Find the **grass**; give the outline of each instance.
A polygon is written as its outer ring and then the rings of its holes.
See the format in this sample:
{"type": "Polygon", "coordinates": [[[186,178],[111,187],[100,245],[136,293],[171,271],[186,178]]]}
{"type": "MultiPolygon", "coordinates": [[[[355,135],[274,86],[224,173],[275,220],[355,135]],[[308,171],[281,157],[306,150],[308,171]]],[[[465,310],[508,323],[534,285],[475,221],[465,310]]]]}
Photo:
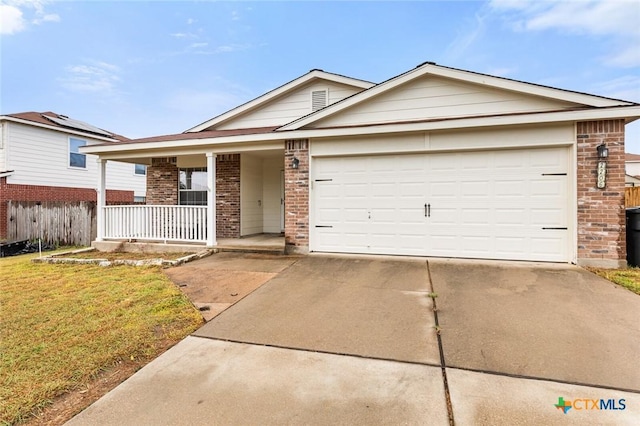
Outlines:
{"type": "Polygon", "coordinates": [[[0,424],[14,424],[27,418],[63,393],[79,388],[125,359],[152,359],[169,343],[177,342],[202,324],[202,317],[189,301],[162,273],[158,267],[138,268],[123,266],[105,268],[95,265],[65,265],[35,264],[30,261],[36,254],[0,259],[0,317],[0,424]]]}
{"type": "Polygon", "coordinates": [[[640,268],[612,269],[605,269],[589,268],[589,270],[604,278],[630,290],[640,296],[640,268]]]}

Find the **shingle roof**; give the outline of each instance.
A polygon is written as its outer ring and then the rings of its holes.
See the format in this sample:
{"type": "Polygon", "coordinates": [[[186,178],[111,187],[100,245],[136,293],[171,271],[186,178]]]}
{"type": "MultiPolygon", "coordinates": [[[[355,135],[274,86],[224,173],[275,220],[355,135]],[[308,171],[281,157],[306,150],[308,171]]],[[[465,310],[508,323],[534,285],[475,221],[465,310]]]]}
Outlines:
{"type": "MultiPolygon", "coordinates": [[[[75,130],[90,134],[94,133],[87,130],[77,129],[69,126],[65,126],[57,122],[48,119],[44,116],[55,118],[66,117],[51,111],[43,112],[37,112],[32,111],[28,112],[5,114],[6,116],[49,126],[67,130],[75,130]]],[[[124,136],[102,129],[100,129],[110,134],[112,138],[122,142],[130,140],[124,136]]],[[[95,133],[101,137],[105,137],[105,135],[95,133]]]]}
{"type": "Polygon", "coordinates": [[[270,133],[279,126],[272,126],[270,127],[248,128],[242,129],[220,130],[212,130],[188,133],[183,133],[135,139],[118,142],[119,143],[144,143],[170,141],[202,139],[230,136],[247,135],[253,134],[270,133]]]}
{"type": "Polygon", "coordinates": [[[625,161],[628,162],[640,162],[640,155],[636,154],[629,153],[625,153],[625,161]]]}

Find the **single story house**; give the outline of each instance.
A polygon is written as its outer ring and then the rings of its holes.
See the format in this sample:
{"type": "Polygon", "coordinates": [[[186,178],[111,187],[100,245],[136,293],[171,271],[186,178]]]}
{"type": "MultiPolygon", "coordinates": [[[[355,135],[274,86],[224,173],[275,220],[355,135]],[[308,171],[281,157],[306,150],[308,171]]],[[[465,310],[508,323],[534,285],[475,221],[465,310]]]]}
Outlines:
{"type": "MultiPolygon", "coordinates": [[[[16,218],[8,212],[8,202],[65,202],[97,201],[98,168],[95,156],[80,152],[80,147],[100,144],[129,141],[124,137],[89,124],[54,112],[24,112],[0,116],[0,239],[11,238],[8,232],[16,218]]],[[[146,194],[146,166],[113,161],[109,163],[108,173],[109,177],[105,184],[107,189],[107,200],[111,203],[132,203],[137,199],[142,202],[146,194]]]]}
{"type": "Polygon", "coordinates": [[[318,70],[314,70],[259,97],[181,133],[84,147],[82,152],[98,155],[100,167],[98,241],[125,239],[198,242],[215,247],[218,237],[233,238],[260,233],[284,232],[286,251],[378,254],[562,262],[613,267],[626,264],[624,192],[625,180],[624,125],[640,117],[640,104],[462,70],[428,62],[379,84],[318,70]],[[105,163],[112,160],[148,164],[147,206],[115,207],[104,206],[105,163]]]}

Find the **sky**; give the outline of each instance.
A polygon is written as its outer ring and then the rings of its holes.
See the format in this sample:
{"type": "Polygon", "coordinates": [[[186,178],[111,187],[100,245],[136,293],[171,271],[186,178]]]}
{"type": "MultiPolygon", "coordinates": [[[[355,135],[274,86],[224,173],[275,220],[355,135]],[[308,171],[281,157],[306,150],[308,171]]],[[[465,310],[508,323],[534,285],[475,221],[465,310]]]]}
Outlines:
{"type": "MultiPolygon", "coordinates": [[[[640,103],[640,0],[565,0],[561,1],[521,0],[459,1],[281,1],[277,2],[171,1],[87,1],[0,0],[0,114],[34,111],[53,111],[131,138],[179,133],[294,79],[314,68],[379,83],[428,61],[457,68],[640,103]]],[[[640,120],[627,126],[627,152],[640,153],[640,120]]]]}

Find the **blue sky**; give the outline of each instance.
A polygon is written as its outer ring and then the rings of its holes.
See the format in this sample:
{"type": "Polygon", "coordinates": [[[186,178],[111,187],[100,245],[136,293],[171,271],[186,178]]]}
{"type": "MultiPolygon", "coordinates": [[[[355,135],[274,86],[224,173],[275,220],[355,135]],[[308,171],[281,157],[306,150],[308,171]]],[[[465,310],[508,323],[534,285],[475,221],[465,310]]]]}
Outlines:
{"type": "MultiPolygon", "coordinates": [[[[48,1],[0,0],[1,74],[0,114],[30,111],[54,111],[133,138],[172,133],[179,133],[316,68],[379,83],[426,61],[556,87],[640,102],[640,0],[536,1],[529,0],[384,2],[337,2],[89,1],[48,1]]],[[[640,122],[627,125],[627,151],[640,153],[640,122]]]]}

